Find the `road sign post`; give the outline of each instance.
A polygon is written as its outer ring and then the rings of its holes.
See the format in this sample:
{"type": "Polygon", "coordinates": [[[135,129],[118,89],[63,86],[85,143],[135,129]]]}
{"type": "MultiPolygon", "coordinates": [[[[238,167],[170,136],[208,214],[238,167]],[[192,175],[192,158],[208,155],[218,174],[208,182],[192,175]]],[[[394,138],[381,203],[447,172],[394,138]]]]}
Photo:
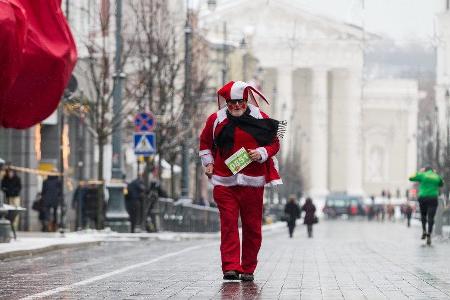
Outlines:
{"type": "Polygon", "coordinates": [[[156,137],[154,132],[135,132],[134,135],[134,146],[135,154],[147,157],[151,155],[156,154],[156,137]]]}
{"type": "MultiPolygon", "coordinates": [[[[147,192],[149,189],[149,174],[150,156],[156,154],[157,150],[156,143],[156,135],[152,131],[155,126],[155,120],[153,114],[150,112],[141,112],[136,115],[134,120],[135,130],[134,136],[133,138],[135,155],[145,157],[146,164],[144,168],[144,178],[145,188],[147,192]]],[[[141,218],[141,222],[140,226],[142,231],[146,231],[146,221],[148,210],[149,204],[149,200],[146,196],[142,203],[141,218]]]]}
{"type": "Polygon", "coordinates": [[[141,112],[136,115],[134,119],[135,131],[138,132],[151,132],[155,126],[155,120],[153,114],[150,112],[141,112]]]}

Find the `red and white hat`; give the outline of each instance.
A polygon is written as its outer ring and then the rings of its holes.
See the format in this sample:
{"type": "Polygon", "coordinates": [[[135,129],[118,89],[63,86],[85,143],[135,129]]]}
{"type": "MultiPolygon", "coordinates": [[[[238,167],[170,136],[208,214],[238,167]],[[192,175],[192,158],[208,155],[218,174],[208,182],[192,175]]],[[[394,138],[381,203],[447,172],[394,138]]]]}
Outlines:
{"type": "Polygon", "coordinates": [[[230,81],[217,91],[218,100],[218,104],[219,110],[226,105],[226,100],[246,99],[249,103],[258,107],[259,107],[258,103],[254,94],[255,93],[260,97],[269,105],[268,101],[262,93],[248,83],[241,81],[230,81]]]}

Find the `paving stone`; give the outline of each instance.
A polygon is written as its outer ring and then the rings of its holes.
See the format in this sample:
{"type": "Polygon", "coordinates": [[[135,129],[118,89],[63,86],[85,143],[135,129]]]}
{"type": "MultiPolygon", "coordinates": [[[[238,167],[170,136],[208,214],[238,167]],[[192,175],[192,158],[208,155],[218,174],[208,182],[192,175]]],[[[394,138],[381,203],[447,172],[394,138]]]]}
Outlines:
{"type": "Polygon", "coordinates": [[[314,227],[314,239],[308,239],[303,225],[296,231],[293,239],[288,238],[287,230],[274,231],[264,236],[254,283],[223,282],[220,267],[220,256],[217,243],[211,245],[211,240],[171,241],[150,241],[106,243],[88,248],[67,249],[45,253],[38,256],[0,262],[0,281],[2,285],[0,299],[17,299],[113,272],[175,252],[201,245],[197,249],[105,277],[83,285],[70,287],[65,291],[49,296],[43,299],[396,299],[450,299],[450,242],[435,239],[433,247],[426,247],[420,239],[419,227],[406,228],[405,224],[358,221],[325,221],[314,227]]]}

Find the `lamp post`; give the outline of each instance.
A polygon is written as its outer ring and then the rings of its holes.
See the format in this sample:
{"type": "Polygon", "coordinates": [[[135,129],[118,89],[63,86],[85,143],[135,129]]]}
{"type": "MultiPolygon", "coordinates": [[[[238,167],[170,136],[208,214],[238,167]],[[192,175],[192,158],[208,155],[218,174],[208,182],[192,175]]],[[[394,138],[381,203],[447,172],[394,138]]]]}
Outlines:
{"type": "MultiPolygon", "coordinates": [[[[189,12],[189,1],[187,1],[186,14],[186,21],[184,29],[185,37],[185,62],[184,67],[185,71],[184,96],[183,103],[184,101],[183,115],[182,120],[184,127],[188,126],[188,108],[190,107],[191,99],[191,46],[192,28],[190,23],[189,12]]],[[[189,193],[189,160],[188,137],[183,139],[182,146],[182,171],[181,194],[182,197],[188,197],[189,193]]]]}
{"type": "MultiPolygon", "coordinates": [[[[186,20],[184,29],[185,39],[185,44],[184,77],[184,89],[183,102],[184,104],[182,122],[185,129],[189,126],[189,109],[191,105],[191,92],[192,86],[191,77],[192,51],[191,46],[193,29],[190,20],[190,1],[186,0],[186,20]]],[[[189,197],[189,149],[188,145],[190,136],[186,136],[181,143],[181,158],[182,162],[181,181],[181,197],[189,197]]],[[[214,10],[218,1],[214,0],[208,0],[207,2],[209,10],[214,10]]]]}
{"type": "Polygon", "coordinates": [[[60,180],[61,197],[60,200],[60,214],[59,231],[61,235],[64,235],[66,228],[66,211],[67,209],[65,200],[64,189],[65,175],[64,177],[65,169],[64,163],[65,151],[65,145],[64,141],[66,137],[65,135],[66,119],[64,108],[65,103],[67,103],[72,97],[74,93],[77,89],[78,85],[76,77],[72,75],[66,88],[65,88],[62,100],[60,104],[60,120],[59,137],[60,141],[59,162],[59,171],[61,175],[60,180]]]}
{"type": "Polygon", "coordinates": [[[122,112],[122,86],[125,76],[122,70],[122,64],[121,60],[122,52],[122,38],[121,34],[122,20],[122,0],[116,0],[116,27],[115,38],[116,42],[115,65],[113,100],[113,116],[117,117],[117,126],[113,132],[112,137],[112,180],[107,186],[109,194],[106,215],[106,225],[110,227],[112,230],[120,232],[129,232],[130,228],[130,223],[125,207],[124,190],[126,186],[123,181],[122,162],[122,153],[121,148],[122,144],[121,133],[121,128],[122,124],[120,115],[122,112]]]}
{"type": "Polygon", "coordinates": [[[227,24],[225,21],[223,24],[223,36],[224,40],[223,42],[223,46],[222,68],[222,85],[225,85],[227,78],[227,60],[228,56],[227,35],[227,24]]]}
{"type": "MultiPolygon", "coordinates": [[[[445,97],[445,110],[446,116],[445,114],[446,136],[446,143],[444,161],[443,160],[444,179],[447,180],[450,178],[450,120],[450,92],[449,88],[446,88],[445,97]]],[[[449,198],[449,189],[447,185],[445,185],[444,191],[446,200],[449,198]]]]}

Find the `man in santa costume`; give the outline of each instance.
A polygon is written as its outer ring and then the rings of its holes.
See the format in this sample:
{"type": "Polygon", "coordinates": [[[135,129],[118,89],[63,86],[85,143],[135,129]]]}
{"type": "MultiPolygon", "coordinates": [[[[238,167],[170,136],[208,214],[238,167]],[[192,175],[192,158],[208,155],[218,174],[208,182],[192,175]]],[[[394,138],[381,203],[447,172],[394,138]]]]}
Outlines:
{"type": "Polygon", "coordinates": [[[257,264],[257,257],[261,244],[262,237],[261,226],[262,222],[264,186],[268,184],[275,185],[282,183],[277,168],[275,156],[280,147],[278,138],[284,133],[285,123],[269,118],[259,107],[255,97],[257,95],[268,103],[265,97],[257,90],[247,83],[240,81],[230,81],[217,92],[219,111],[209,116],[200,137],[200,155],[206,174],[214,186],[213,197],[219,209],[221,225],[221,243],[220,247],[223,273],[226,280],[236,280],[253,281],[253,274],[257,264]],[[235,175],[225,164],[225,160],[242,147],[247,150],[252,162],[235,175]],[[242,256],[241,251],[238,227],[238,218],[240,214],[242,225],[242,256]]]}

